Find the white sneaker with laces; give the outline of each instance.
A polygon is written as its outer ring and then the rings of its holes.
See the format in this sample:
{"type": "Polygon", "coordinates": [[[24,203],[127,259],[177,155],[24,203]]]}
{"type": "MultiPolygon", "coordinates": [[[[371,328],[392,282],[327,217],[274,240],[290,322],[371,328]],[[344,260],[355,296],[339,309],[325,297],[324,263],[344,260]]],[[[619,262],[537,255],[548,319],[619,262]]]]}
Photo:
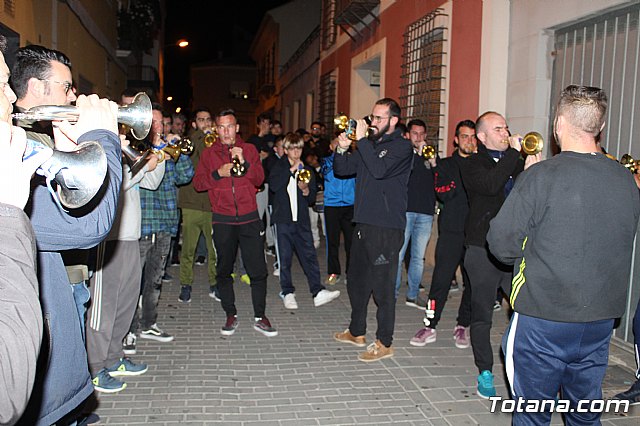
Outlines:
{"type": "Polygon", "coordinates": [[[283,298],[284,307],[287,309],[298,309],[298,305],[294,293],[290,293],[286,295],[283,298]]]}
{"type": "Polygon", "coordinates": [[[332,301],[340,296],[340,291],[331,291],[324,289],[318,292],[314,298],[314,307],[318,307],[328,303],[332,301]]]}

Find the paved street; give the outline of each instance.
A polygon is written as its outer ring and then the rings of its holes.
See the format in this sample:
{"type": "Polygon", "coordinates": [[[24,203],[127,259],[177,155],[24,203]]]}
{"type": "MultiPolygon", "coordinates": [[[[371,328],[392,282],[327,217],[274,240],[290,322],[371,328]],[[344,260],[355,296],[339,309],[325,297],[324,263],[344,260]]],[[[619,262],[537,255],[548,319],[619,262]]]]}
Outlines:
{"type": "MultiPolygon", "coordinates": [[[[149,363],[149,371],[144,375],[127,379],[128,388],[117,394],[100,394],[97,411],[104,424],[131,425],[143,424],[162,425],[354,425],[358,424],[465,425],[509,425],[510,415],[489,413],[490,403],[475,395],[476,374],[471,349],[456,349],[451,336],[461,292],[451,292],[436,342],[421,348],[410,346],[409,340],[420,326],[423,312],[404,305],[404,296],[398,303],[393,358],[371,363],[361,363],[356,356],[363,349],[333,341],[332,334],[347,328],[350,311],[344,280],[333,288],[343,291],[339,300],[315,309],[298,261],[294,261],[294,279],[299,310],[285,310],[278,296],[279,289],[278,278],[270,275],[268,285],[267,315],[279,332],[278,337],[268,338],[253,329],[249,287],[239,281],[235,284],[240,325],[234,336],[224,337],[219,333],[226,317],[219,304],[207,296],[206,266],[196,266],[196,282],[190,304],[178,303],[179,285],[178,280],[164,285],[159,308],[159,326],[177,337],[170,344],[138,339],[138,353],[132,359],[149,363]]],[[[614,349],[605,386],[605,397],[630,386],[632,378],[631,366],[633,361],[631,354],[614,349]]],[[[497,345],[508,320],[505,307],[494,315],[494,342],[496,383],[500,395],[507,396],[497,345]]],[[[639,425],[640,407],[636,405],[627,416],[604,415],[603,425],[639,425]]],[[[375,340],[375,306],[372,301],[369,312],[367,342],[375,340]]],[[[325,272],[324,252],[319,249],[321,270],[325,272]]],[[[171,267],[170,273],[177,278],[179,267],[171,267]]],[[[554,417],[554,424],[562,424],[560,417],[554,417]]],[[[431,272],[427,269],[425,279],[429,282],[431,272]]]]}

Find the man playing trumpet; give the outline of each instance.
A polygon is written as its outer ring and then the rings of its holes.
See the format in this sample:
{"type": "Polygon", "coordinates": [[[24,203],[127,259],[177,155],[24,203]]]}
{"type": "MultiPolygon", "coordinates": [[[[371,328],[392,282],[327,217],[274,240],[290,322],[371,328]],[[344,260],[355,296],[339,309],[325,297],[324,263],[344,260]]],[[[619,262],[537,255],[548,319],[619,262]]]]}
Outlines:
{"type": "Polygon", "coordinates": [[[264,226],[259,217],[256,200],[256,187],[260,185],[265,177],[258,153],[254,146],[245,142],[237,135],[239,127],[235,113],[231,108],[218,113],[215,119],[219,140],[202,153],[193,181],[196,191],[208,191],[212,212],[214,245],[217,250],[217,283],[222,306],[226,315],[226,321],[221,330],[222,335],[229,336],[235,333],[238,325],[232,274],[238,247],[240,247],[244,265],[250,278],[252,300],[254,311],[254,329],[268,337],[276,336],[278,332],[271,324],[265,314],[266,307],[267,271],[264,255],[264,226]],[[240,175],[240,168],[245,172],[240,175]]]}
{"type": "Polygon", "coordinates": [[[493,353],[490,340],[493,310],[497,289],[501,286],[508,295],[510,287],[511,268],[498,261],[488,250],[486,244],[486,235],[489,228],[489,222],[498,212],[513,187],[516,178],[525,166],[520,154],[521,147],[520,138],[510,135],[505,118],[496,112],[490,111],[481,115],[476,122],[476,134],[479,142],[476,156],[472,155],[462,163],[461,170],[462,177],[469,201],[469,211],[465,226],[465,242],[466,250],[464,262],[469,278],[471,290],[471,314],[470,335],[475,363],[479,371],[477,393],[485,399],[496,395],[492,372],[493,362],[493,353]]]}
{"type": "MultiPolygon", "coordinates": [[[[69,151],[76,148],[76,143],[90,140],[99,141],[106,154],[108,169],[104,190],[93,202],[91,210],[85,209],[72,215],[62,209],[43,184],[35,187],[32,197],[32,205],[27,208],[36,236],[38,252],[38,276],[40,284],[43,316],[48,319],[46,326],[47,341],[42,346],[32,398],[22,420],[26,424],[49,425],[55,423],[80,405],[93,391],[83,339],[84,323],[84,304],[88,299],[88,292],[84,283],[85,268],[76,268],[78,278],[70,277],[64,267],[61,252],[70,249],[88,249],[98,244],[109,233],[115,213],[122,177],[120,140],[117,135],[117,105],[96,95],[82,96],[77,99],[78,119],[75,125],[63,120],[56,122],[52,132],[45,132],[44,127],[35,123],[21,123],[29,126],[28,137],[44,141],[49,138],[47,146],[54,146],[59,150],[69,151]],[[39,136],[34,133],[42,128],[39,136]]],[[[17,50],[12,80],[18,99],[18,106],[23,109],[45,104],[64,105],[76,100],[72,87],[70,61],[63,53],[40,46],[30,45],[17,50]]],[[[62,423],[74,420],[66,418],[62,423]]]]}

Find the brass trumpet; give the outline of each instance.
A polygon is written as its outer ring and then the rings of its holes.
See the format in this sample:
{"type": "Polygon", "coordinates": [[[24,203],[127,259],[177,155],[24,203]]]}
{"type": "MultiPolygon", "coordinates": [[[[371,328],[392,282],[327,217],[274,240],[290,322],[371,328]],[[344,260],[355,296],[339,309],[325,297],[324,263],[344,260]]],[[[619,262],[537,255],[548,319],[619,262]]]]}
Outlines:
{"type": "Polygon", "coordinates": [[[230,171],[230,174],[235,177],[241,177],[245,175],[247,171],[246,167],[242,164],[237,156],[235,156],[232,160],[232,167],[230,171]]]}
{"type": "Polygon", "coordinates": [[[522,148],[522,152],[527,155],[535,155],[541,152],[544,145],[544,141],[542,135],[537,132],[533,131],[528,133],[522,138],[521,142],[522,148]]]}
{"type": "Polygon", "coordinates": [[[298,170],[297,176],[297,180],[308,185],[311,179],[311,172],[307,169],[303,169],[298,170]]]}
{"type": "Polygon", "coordinates": [[[419,153],[419,155],[425,159],[426,160],[431,159],[436,157],[437,153],[436,147],[428,144],[423,146],[419,153]]]}
{"type": "Polygon", "coordinates": [[[632,156],[628,154],[624,154],[619,163],[629,170],[632,174],[636,174],[640,172],[640,160],[635,160],[632,156]]]}
{"type": "Polygon", "coordinates": [[[207,148],[212,146],[215,142],[218,136],[217,132],[215,128],[211,128],[213,129],[208,129],[204,131],[205,135],[204,140],[204,144],[207,148]]]}
{"type": "Polygon", "coordinates": [[[160,155],[163,153],[167,153],[174,161],[177,161],[181,154],[180,146],[167,144],[166,146],[160,149],[155,148],[155,147],[150,150],[155,154],[158,155],[158,162],[161,163],[165,159],[164,155],[160,155]]]}
{"type": "MultiPolygon", "coordinates": [[[[138,92],[134,98],[132,104],[118,107],[117,121],[129,127],[134,138],[139,140],[143,139],[148,135],[152,122],[152,109],[151,102],[147,94],[143,92],[138,92]]],[[[33,107],[23,113],[13,113],[11,118],[37,121],[60,120],[77,121],[79,114],[77,106],[55,105],[42,105],[33,107]]]]}
{"type": "Polygon", "coordinates": [[[174,145],[178,147],[179,147],[181,154],[187,155],[191,155],[193,152],[194,148],[193,144],[190,139],[186,138],[178,138],[169,142],[170,145],[174,145]]]}
{"type": "MultiPolygon", "coordinates": [[[[334,119],[334,123],[340,130],[344,130],[346,136],[351,140],[357,140],[355,132],[356,132],[357,123],[355,119],[351,118],[344,114],[340,112],[334,119]]],[[[366,137],[370,137],[371,135],[375,134],[376,129],[373,127],[368,127],[366,137]]],[[[370,125],[370,121],[369,117],[364,117],[365,121],[370,125]]]]}

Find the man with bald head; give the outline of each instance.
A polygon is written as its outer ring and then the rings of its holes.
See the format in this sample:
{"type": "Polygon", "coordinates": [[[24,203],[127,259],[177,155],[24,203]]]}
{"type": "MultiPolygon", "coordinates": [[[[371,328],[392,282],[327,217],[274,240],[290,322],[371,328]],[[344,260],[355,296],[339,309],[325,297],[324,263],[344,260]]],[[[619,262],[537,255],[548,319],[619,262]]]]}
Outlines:
{"type": "Polygon", "coordinates": [[[490,220],[497,214],[512,188],[517,175],[523,170],[524,164],[520,154],[521,146],[519,137],[511,137],[505,118],[496,112],[490,111],[481,115],[476,121],[477,153],[464,161],[460,169],[469,201],[469,211],[465,226],[465,242],[466,250],[464,262],[469,278],[471,290],[471,313],[470,336],[473,349],[474,360],[479,372],[477,394],[485,399],[496,395],[492,374],[493,358],[490,336],[492,322],[493,306],[497,290],[500,286],[508,295],[511,276],[511,268],[495,259],[487,249],[486,238],[490,220]]]}
{"type": "MultiPolygon", "coordinates": [[[[602,400],[602,383],[608,364],[608,348],[615,320],[625,313],[636,230],[640,211],[640,197],[632,174],[618,163],[607,158],[596,146],[596,140],[604,128],[607,111],[607,96],[601,88],[571,85],[561,92],[554,122],[555,139],[562,150],[559,154],[534,166],[522,175],[497,216],[492,220],[487,239],[492,253],[502,261],[513,265],[514,275],[510,303],[515,312],[503,340],[506,368],[513,399],[538,400],[555,400],[559,392],[561,400],[569,400],[569,409],[565,415],[566,424],[600,424],[600,412],[580,410],[579,400],[602,400]]],[[[549,424],[552,414],[548,409],[543,412],[514,412],[513,425],[549,424]]]]}

